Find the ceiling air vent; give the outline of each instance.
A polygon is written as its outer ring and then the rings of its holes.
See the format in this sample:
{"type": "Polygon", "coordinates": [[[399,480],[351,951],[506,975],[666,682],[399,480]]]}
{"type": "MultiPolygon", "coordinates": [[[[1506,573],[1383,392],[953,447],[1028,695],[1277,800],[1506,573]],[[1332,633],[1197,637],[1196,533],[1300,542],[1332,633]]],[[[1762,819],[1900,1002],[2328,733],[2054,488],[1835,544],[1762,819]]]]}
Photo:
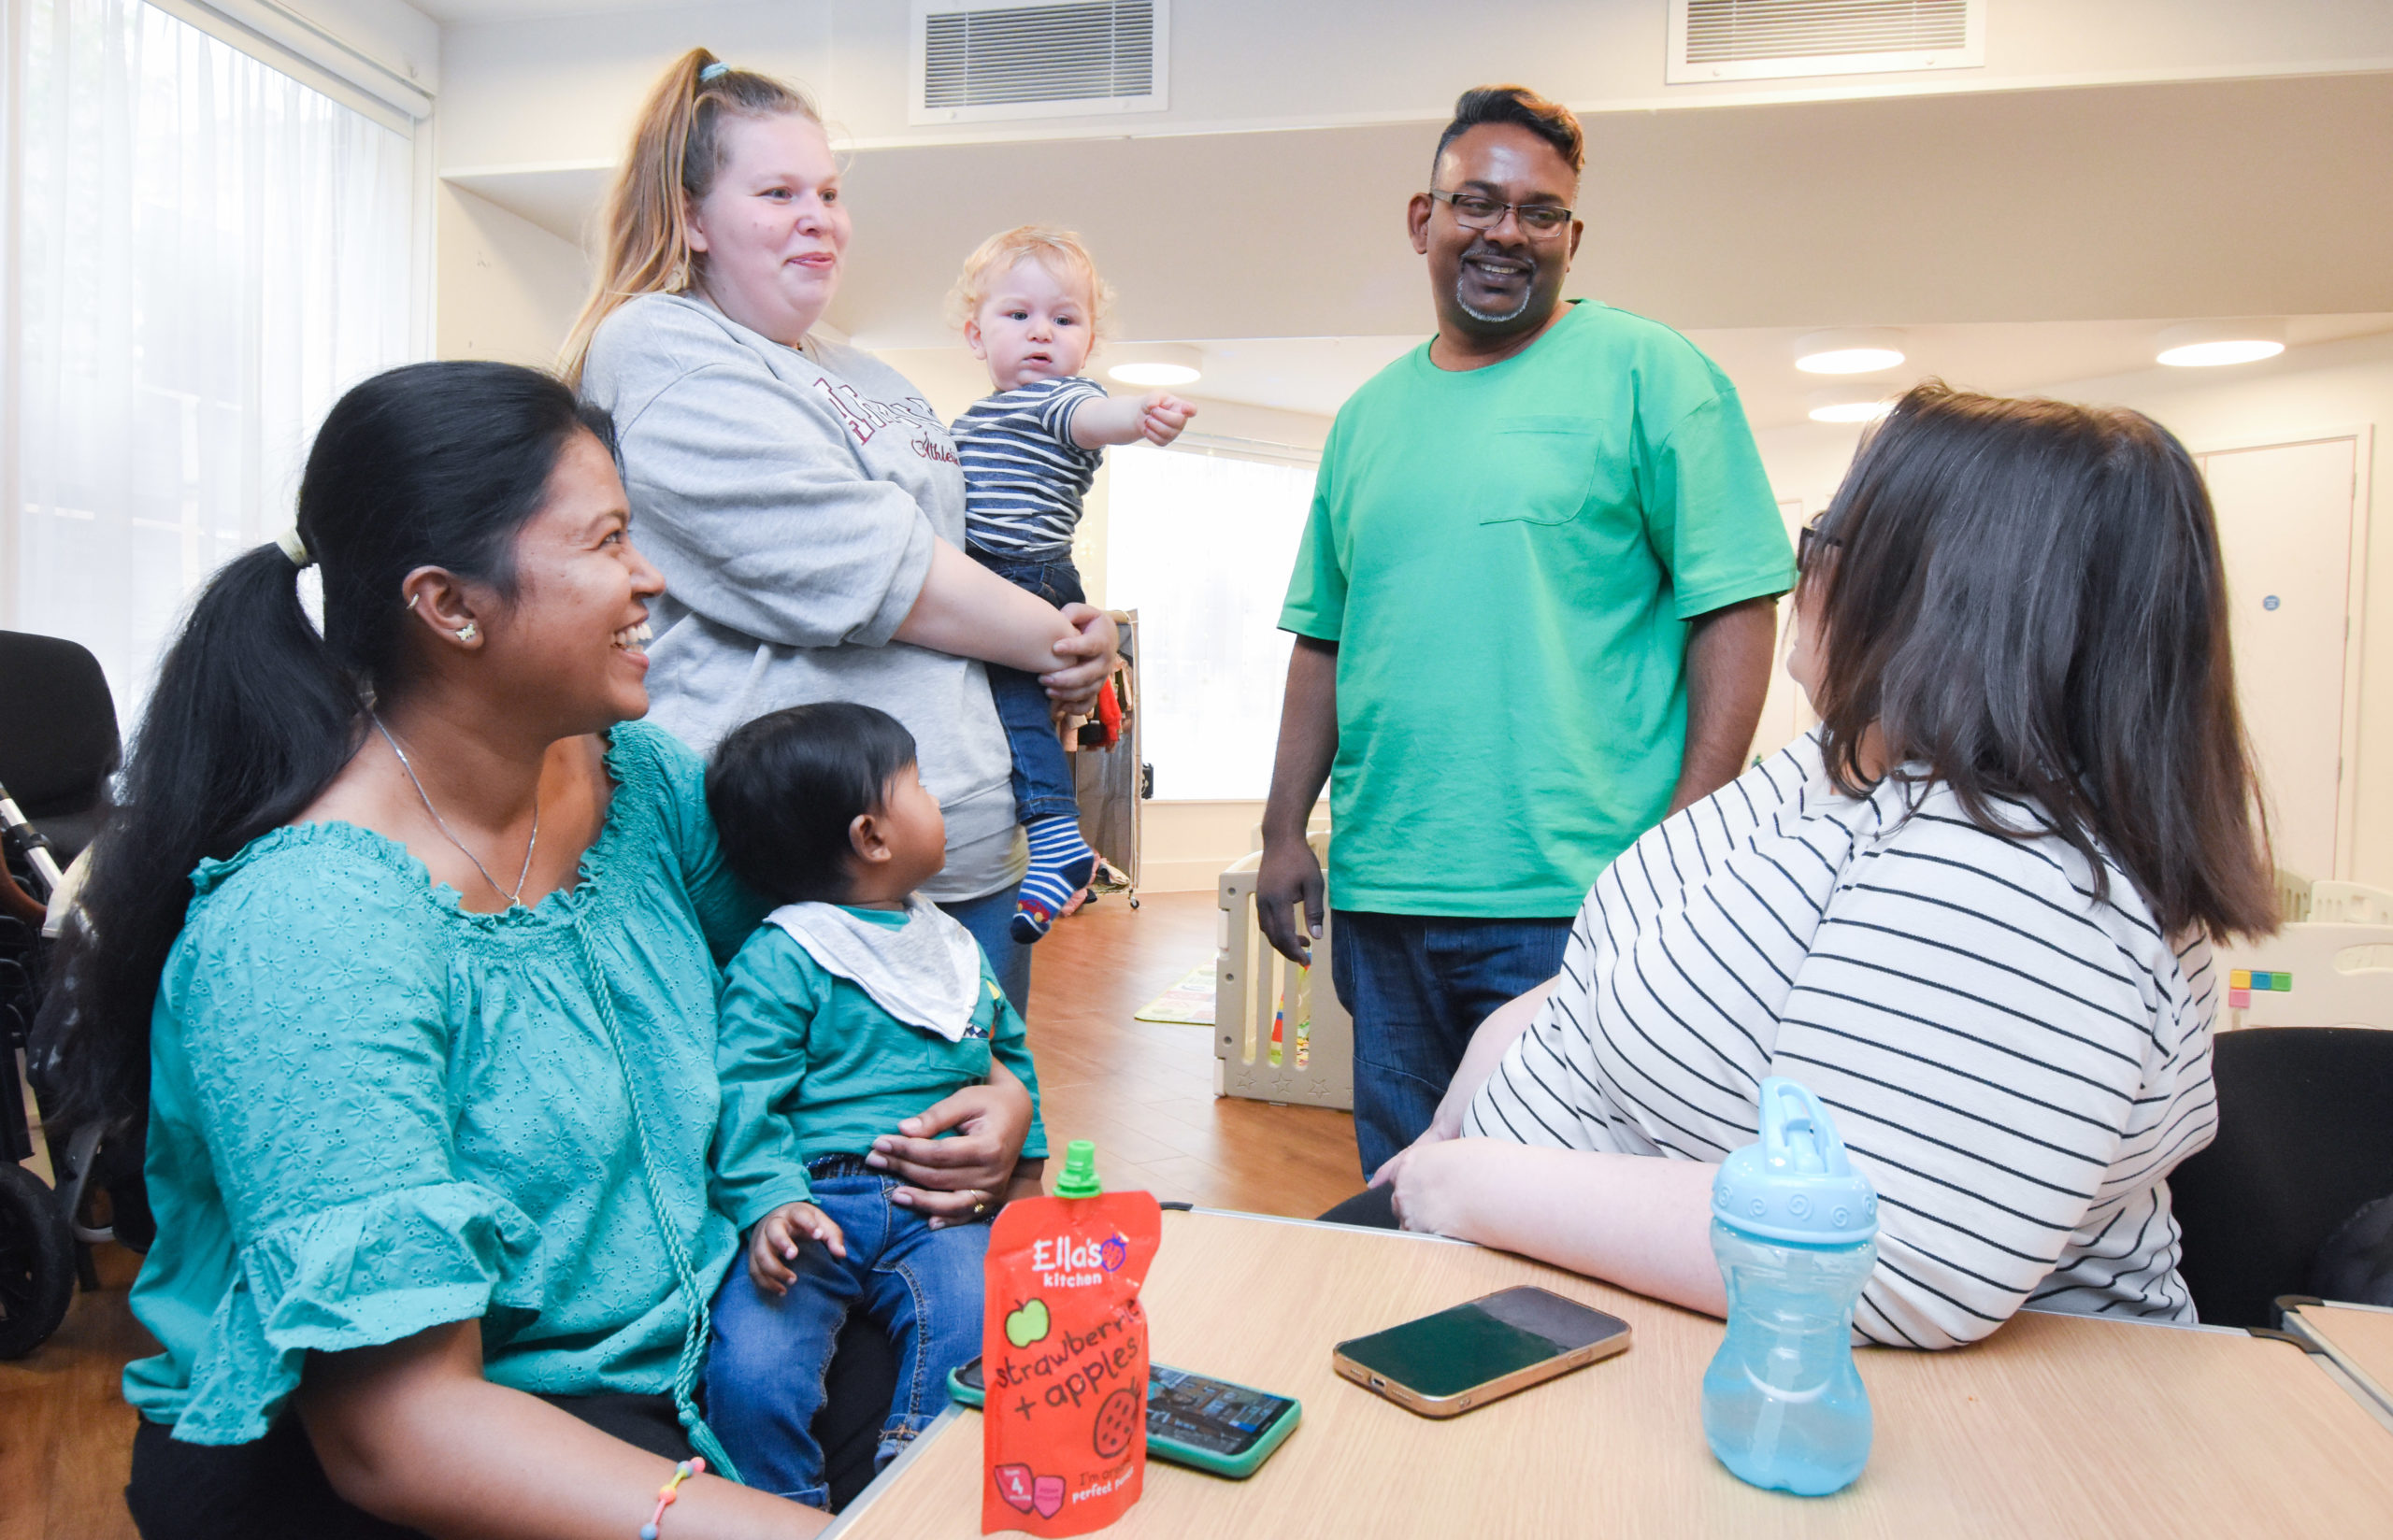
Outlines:
{"type": "Polygon", "coordinates": [[[1826,76],[1984,66],[1985,0],[1669,0],[1666,83],[1826,76]]]}
{"type": "Polygon", "coordinates": [[[980,121],[1165,109],[1167,106],[1168,0],[913,0],[913,93],[908,118],[914,123],[980,121]]]}

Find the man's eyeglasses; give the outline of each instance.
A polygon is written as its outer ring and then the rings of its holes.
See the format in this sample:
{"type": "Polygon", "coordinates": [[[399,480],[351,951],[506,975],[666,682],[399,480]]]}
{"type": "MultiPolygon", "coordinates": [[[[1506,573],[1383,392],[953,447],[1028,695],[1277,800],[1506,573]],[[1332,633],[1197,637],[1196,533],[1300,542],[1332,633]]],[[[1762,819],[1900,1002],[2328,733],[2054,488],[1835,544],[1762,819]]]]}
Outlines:
{"type": "Polygon", "coordinates": [[[1572,221],[1572,209],[1546,203],[1512,204],[1473,193],[1431,191],[1426,195],[1448,206],[1458,226],[1484,232],[1498,227],[1507,212],[1514,214],[1523,232],[1532,237],[1548,239],[1563,231],[1572,221]]]}
{"type": "Polygon", "coordinates": [[[1815,552],[1820,549],[1840,547],[1844,543],[1841,538],[1821,533],[1816,522],[1804,525],[1799,532],[1797,551],[1797,567],[1798,575],[1810,571],[1815,552]]]}

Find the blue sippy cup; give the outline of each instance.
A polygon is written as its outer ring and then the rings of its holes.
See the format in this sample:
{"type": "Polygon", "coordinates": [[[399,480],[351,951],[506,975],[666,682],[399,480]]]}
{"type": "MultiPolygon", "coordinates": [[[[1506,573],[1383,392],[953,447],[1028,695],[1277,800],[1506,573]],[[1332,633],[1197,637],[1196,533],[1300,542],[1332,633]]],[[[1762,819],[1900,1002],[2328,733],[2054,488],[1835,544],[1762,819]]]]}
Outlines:
{"type": "Polygon", "coordinates": [[[1823,1496],[1848,1486],[1863,1470],[1872,1439],[1872,1414],[1850,1348],[1851,1318],[1876,1261],[1877,1200],[1869,1181],[1855,1170],[1827,1114],[1811,1091],[1791,1079],[1770,1077],[1760,1086],[1760,1142],[1731,1153],[1713,1186],[1712,1240],[1725,1280],[1728,1306],[1727,1336],[1702,1379],[1702,1420],[1711,1449],[1731,1472],[1753,1486],[1823,1496]]]}

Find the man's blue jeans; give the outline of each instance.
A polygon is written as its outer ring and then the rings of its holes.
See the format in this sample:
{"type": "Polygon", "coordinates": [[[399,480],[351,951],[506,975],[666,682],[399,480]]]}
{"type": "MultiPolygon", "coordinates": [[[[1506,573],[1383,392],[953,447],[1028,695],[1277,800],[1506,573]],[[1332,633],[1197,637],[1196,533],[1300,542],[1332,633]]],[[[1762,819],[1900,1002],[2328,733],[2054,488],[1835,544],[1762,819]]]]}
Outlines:
{"type": "Polygon", "coordinates": [[[878,1460],[885,1464],[948,1405],[947,1376],[982,1353],[984,1260],[990,1228],[982,1222],[931,1230],[924,1219],[888,1201],[896,1181],[866,1169],[858,1157],[833,1156],[810,1164],[814,1204],[841,1227],[849,1256],[843,1261],[810,1240],[803,1242],[795,1281],[779,1299],[758,1289],[749,1276],[744,1252],[734,1262],[712,1305],[713,1333],[706,1374],[708,1419],[748,1485],[819,1507],[827,1501],[821,1449],[811,1425],[825,1398],[824,1378],[835,1342],[850,1309],[862,1308],[898,1348],[898,1381],[881,1439],[878,1460]]]}
{"type": "MultiPolygon", "coordinates": [[[[1009,738],[1018,821],[1025,824],[1056,816],[1079,817],[1073,777],[1051,714],[1050,700],[1037,675],[993,663],[984,665],[997,714],[1009,738]]],[[[1057,556],[1016,560],[971,547],[970,555],[995,574],[1057,606],[1085,601],[1082,583],[1067,548],[1057,556]]]]}
{"type": "Polygon", "coordinates": [[[1334,916],[1332,975],[1337,995],[1354,1020],[1354,1129],[1365,1176],[1426,1131],[1479,1024],[1497,1007],[1559,972],[1571,919],[1478,919],[1385,914],[1339,909],[1334,916]]]}

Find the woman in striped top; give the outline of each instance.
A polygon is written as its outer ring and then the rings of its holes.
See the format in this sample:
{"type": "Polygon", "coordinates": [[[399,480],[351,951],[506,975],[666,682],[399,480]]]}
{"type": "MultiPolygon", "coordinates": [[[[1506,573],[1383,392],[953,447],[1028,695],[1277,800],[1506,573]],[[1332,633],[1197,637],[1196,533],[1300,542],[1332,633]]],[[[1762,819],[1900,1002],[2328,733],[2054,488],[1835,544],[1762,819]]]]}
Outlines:
{"type": "Polygon", "coordinates": [[[1983,1338],[2022,1305],[2191,1321],[2165,1176],[2213,1136],[2211,939],[2274,928],[2270,861],[2236,705],[2215,523],[2200,475],[2174,437],[2137,413],[1969,395],[1930,384],[1910,392],[1862,450],[1829,510],[1806,536],[1788,668],[1818,709],[1820,727],[1718,792],[1652,829],[1600,877],[1578,918],[1560,975],[1483,1025],[1431,1131],[1381,1171],[1402,1222],[1526,1253],[1717,1315],[1725,1301],[1708,1239],[1711,1163],[1756,1137],[1759,1080],[1788,1075],[1819,1093],[1881,1197],[1880,1264],[1855,1318],[1867,1339],[1938,1348],[1983,1338]]]}

